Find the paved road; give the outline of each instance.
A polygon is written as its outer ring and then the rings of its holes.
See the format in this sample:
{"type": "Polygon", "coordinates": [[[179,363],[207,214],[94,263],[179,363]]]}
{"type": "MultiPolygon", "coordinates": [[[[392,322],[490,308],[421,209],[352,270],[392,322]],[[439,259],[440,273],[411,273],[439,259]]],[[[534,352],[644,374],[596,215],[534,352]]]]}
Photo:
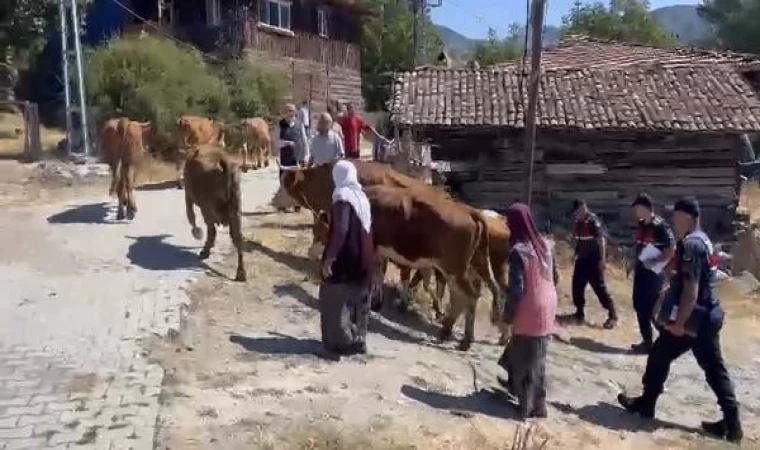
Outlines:
{"type": "MultiPolygon", "coordinates": [[[[133,223],[114,222],[113,202],[106,197],[82,198],[59,205],[0,211],[0,450],[26,448],[152,449],[163,370],[142,357],[139,339],[153,334],[164,336],[179,328],[182,311],[188,300],[183,288],[202,272],[196,256],[202,244],[193,240],[185,218],[182,191],[171,189],[138,192],[138,215],[133,223]]],[[[244,212],[269,202],[278,184],[275,170],[245,174],[243,184],[244,212]]],[[[210,266],[232,250],[227,232],[221,232],[210,266]]]]}

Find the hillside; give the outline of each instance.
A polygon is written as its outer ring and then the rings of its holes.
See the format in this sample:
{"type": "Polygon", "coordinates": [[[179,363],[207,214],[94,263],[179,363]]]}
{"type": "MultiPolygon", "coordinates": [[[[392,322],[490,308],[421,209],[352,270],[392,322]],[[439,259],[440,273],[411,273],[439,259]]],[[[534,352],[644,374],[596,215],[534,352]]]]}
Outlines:
{"type": "MultiPolygon", "coordinates": [[[[696,5],[673,5],[652,10],[651,13],[652,17],[674,36],[684,45],[699,45],[710,39],[712,33],[709,23],[699,16],[696,5]]],[[[467,59],[472,53],[480,40],[469,38],[443,25],[435,25],[437,31],[450,55],[457,60],[467,59]]],[[[553,25],[548,25],[545,30],[544,41],[545,46],[555,45],[560,40],[560,27],[553,25]]]]}
{"type": "Polygon", "coordinates": [[[652,17],[662,26],[678,39],[681,44],[690,45],[697,45],[709,39],[712,33],[709,23],[698,15],[697,5],[673,5],[656,9],[651,12],[652,17]]]}
{"type": "MultiPolygon", "coordinates": [[[[473,52],[477,44],[483,40],[469,38],[443,25],[435,25],[436,30],[443,42],[449,55],[455,59],[460,60],[468,59],[473,52]]],[[[544,41],[545,46],[555,45],[559,40],[559,27],[550,25],[545,28],[544,41]]]]}

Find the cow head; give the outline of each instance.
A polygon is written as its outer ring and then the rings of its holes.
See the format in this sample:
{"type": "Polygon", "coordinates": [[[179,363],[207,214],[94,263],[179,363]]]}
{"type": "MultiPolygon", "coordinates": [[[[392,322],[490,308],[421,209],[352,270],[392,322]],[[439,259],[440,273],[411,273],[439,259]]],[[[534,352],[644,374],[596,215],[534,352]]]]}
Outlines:
{"type": "Polygon", "coordinates": [[[289,195],[300,202],[301,204],[304,192],[304,182],[306,177],[304,171],[304,170],[296,168],[283,168],[283,173],[281,179],[281,184],[287,193],[289,195]]]}

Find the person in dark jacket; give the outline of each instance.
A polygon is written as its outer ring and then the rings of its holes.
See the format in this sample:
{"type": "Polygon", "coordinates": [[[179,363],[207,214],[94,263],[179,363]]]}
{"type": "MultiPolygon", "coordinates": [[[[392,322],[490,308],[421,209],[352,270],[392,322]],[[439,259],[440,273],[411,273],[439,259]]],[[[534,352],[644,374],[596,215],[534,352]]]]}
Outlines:
{"type": "MultiPolygon", "coordinates": [[[[284,106],[283,117],[278,124],[278,133],[279,161],[280,170],[279,173],[281,179],[284,172],[283,167],[294,167],[299,165],[299,151],[302,147],[305,139],[303,125],[296,119],[296,109],[294,104],[288,104],[284,106]]],[[[300,206],[294,206],[296,211],[300,210],[300,206]]]]}
{"type": "Polygon", "coordinates": [[[572,291],[573,301],[576,308],[574,319],[580,324],[585,323],[585,287],[590,284],[604,309],[608,310],[608,317],[604,325],[604,329],[611,329],[616,326],[618,319],[615,306],[605,283],[606,257],[606,239],[601,222],[597,216],[590,211],[585,201],[576,199],[573,203],[573,213],[575,217],[575,262],[572,283],[572,291]]]}
{"type": "Polygon", "coordinates": [[[633,305],[635,310],[642,339],[641,343],[632,345],[632,350],[636,353],[647,354],[653,343],[653,330],[652,323],[655,306],[660,298],[664,279],[664,271],[655,269],[657,264],[670,261],[675,251],[675,240],[670,227],[664,219],[654,213],[653,203],[647,194],[640,194],[634,201],[632,205],[633,213],[637,221],[637,228],[635,234],[635,260],[630,267],[634,271],[633,290],[633,305]],[[660,252],[658,256],[643,261],[640,259],[642,251],[651,245],[660,252]]]}
{"type": "Polygon", "coordinates": [[[662,393],[672,363],[688,351],[692,352],[698,364],[704,372],[707,383],[716,396],[724,418],[716,422],[703,422],[702,427],[707,433],[734,443],[740,443],[743,435],[734,388],[723,358],[720,343],[720,333],[724,320],[724,314],[717,296],[716,282],[717,260],[710,238],[699,228],[700,206],[694,197],[678,200],[674,206],[673,223],[675,232],[679,240],[676,252],[676,270],[668,293],[657,316],[658,324],[663,327],[649,354],[643,379],[643,394],[638,397],[630,397],[622,394],[618,395],[618,402],[628,411],[646,418],[654,418],[656,402],[662,393]]]}
{"type": "Polygon", "coordinates": [[[319,293],[322,339],[325,350],[342,355],[367,353],[366,338],[369,318],[371,283],[375,258],[371,230],[372,217],[369,202],[358,181],[356,168],[350,161],[340,160],[333,166],[332,174],[335,186],[328,241],[322,259],[322,272],[323,280],[319,293]]]}

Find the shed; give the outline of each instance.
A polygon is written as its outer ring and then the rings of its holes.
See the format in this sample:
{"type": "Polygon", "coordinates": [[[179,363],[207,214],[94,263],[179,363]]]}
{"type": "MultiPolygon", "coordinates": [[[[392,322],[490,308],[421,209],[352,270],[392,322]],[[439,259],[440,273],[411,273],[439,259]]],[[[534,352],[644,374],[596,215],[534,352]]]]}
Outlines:
{"type": "MultiPolygon", "coordinates": [[[[760,100],[747,80],[728,64],[691,64],[671,65],[654,64],[612,68],[551,68],[541,73],[537,119],[537,134],[533,192],[534,210],[542,222],[565,222],[570,200],[583,197],[601,215],[613,233],[627,231],[631,221],[629,207],[638,192],[648,192],[660,206],[667,206],[683,195],[696,195],[704,210],[703,227],[720,235],[731,232],[740,189],[738,170],[740,135],[760,131],[760,100]]],[[[433,165],[454,193],[475,206],[501,211],[520,198],[523,192],[526,157],[523,147],[525,83],[517,66],[474,69],[426,68],[397,75],[389,105],[391,119],[402,133],[411,133],[414,140],[433,143],[433,165]]]]}

